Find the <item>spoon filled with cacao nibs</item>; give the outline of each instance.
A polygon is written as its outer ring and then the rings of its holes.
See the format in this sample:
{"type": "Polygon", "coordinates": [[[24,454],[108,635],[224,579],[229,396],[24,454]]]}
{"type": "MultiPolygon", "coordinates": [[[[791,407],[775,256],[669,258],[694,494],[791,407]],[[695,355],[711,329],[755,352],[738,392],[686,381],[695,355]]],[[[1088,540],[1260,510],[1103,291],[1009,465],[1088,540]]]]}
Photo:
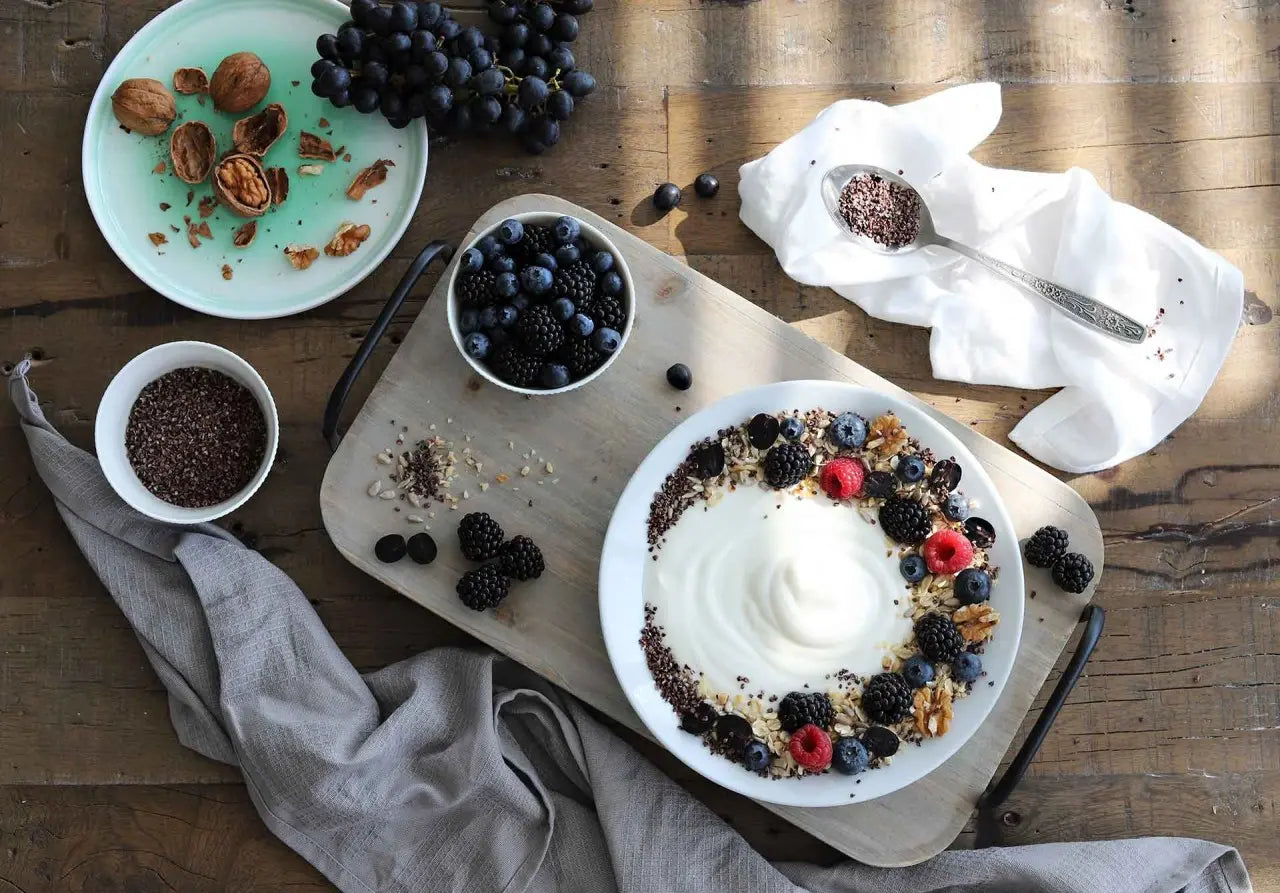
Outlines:
{"type": "Polygon", "coordinates": [[[973,260],[1000,276],[1036,294],[1060,310],[1088,327],[1125,342],[1141,343],[1147,335],[1146,326],[1091,298],[1002,261],[937,232],[928,208],[918,191],[898,174],[873,165],[851,164],[834,167],[824,175],[821,185],[822,199],[840,229],[859,245],[882,254],[904,254],[929,245],[947,248],[973,260]]]}

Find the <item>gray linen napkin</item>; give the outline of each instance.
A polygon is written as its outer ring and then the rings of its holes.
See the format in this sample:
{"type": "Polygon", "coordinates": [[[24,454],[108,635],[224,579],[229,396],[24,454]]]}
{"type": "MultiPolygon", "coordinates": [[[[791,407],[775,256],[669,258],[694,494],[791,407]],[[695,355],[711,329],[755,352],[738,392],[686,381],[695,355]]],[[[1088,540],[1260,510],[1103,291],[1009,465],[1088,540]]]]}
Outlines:
{"type": "Polygon", "coordinates": [[[587,893],[673,891],[768,893],[924,893],[959,890],[1241,893],[1253,889],[1238,853],[1230,847],[1193,839],[1165,838],[950,852],[914,868],[884,870],[848,863],[832,868],[766,862],[726,824],[590,716],[580,704],[522,667],[493,653],[441,648],[361,677],[344,657],[297,586],[277,568],[213,525],[174,529],[137,514],[115,496],[92,456],[71,445],[49,425],[27,383],[25,361],[8,381],[36,467],[77,543],[131,624],[169,695],[171,718],[183,745],[242,770],[252,801],[271,830],[347,893],[375,891],[583,891],[587,893]]]}

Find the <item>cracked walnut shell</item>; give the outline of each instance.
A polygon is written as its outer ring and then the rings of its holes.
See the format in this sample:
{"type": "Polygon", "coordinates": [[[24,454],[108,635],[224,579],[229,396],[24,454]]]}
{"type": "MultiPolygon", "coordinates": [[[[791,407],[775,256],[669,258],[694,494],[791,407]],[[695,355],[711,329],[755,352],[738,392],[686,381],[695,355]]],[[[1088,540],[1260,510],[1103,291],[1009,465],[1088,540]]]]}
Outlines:
{"type": "Polygon", "coordinates": [[[263,99],[270,88],[271,78],[269,68],[256,54],[249,52],[238,52],[228,56],[221,61],[210,80],[209,92],[217,110],[235,113],[247,111],[263,99]]]}
{"type": "Polygon", "coordinates": [[[349,198],[355,201],[361,200],[367,191],[382,184],[387,179],[387,168],[395,166],[393,161],[386,159],[379,159],[359,173],[345,192],[349,198]]]}
{"type": "Polygon", "coordinates": [[[953,697],[951,688],[946,683],[938,683],[934,689],[920,688],[915,693],[913,702],[914,710],[914,728],[920,735],[927,737],[939,737],[949,731],[953,714],[953,697]]]}
{"type": "Polygon", "coordinates": [[[256,220],[249,220],[238,228],[233,234],[232,239],[233,246],[237,248],[246,248],[253,242],[257,234],[257,224],[256,220]]]}
{"type": "Polygon", "coordinates": [[[299,148],[298,153],[300,158],[334,162],[338,158],[330,142],[315,134],[302,130],[299,137],[299,148]]]}
{"type": "Polygon", "coordinates": [[[287,114],[283,106],[277,103],[272,103],[256,114],[239,120],[233,126],[233,140],[234,150],[239,153],[263,157],[287,130],[288,122],[287,114]]]}
{"type": "Polygon", "coordinates": [[[175,70],[172,80],[175,92],[185,95],[193,95],[207,93],[209,88],[209,78],[202,68],[195,67],[186,67],[175,70]]]}
{"type": "Polygon", "coordinates": [[[271,189],[262,165],[256,157],[243,154],[235,154],[227,157],[214,168],[213,185],[215,194],[221,202],[240,217],[259,217],[271,206],[271,189]]]}
{"type": "Polygon", "coordinates": [[[958,630],[966,642],[973,643],[981,642],[991,638],[1000,619],[998,612],[987,603],[960,606],[954,613],[952,619],[958,630]]]}
{"type": "Polygon", "coordinates": [[[176,117],[175,99],[162,83],[152,78],[133,78],[123,82],[112,95],[111,100],[113,113],[119,122],[128,130],[150,136],[159,135],[168,129],[176,117]]]}
{"type": "Polygon", "coordinates": [[[193,120],[185,123],[176,128],[170,138],[170,156],[174,173],[187,184],[199,184],[207,179],[217,156],[217,150],[215,138],[209,127],[201,121],[193,120]]]}
{"type": "Polygon", "coordinates": [[[284,203],[288,196],[289,188],[289,178],[286,170],[281,167],[266,168],[265,172],[270,188],[273,206],[278,206],[284,203]]]}
{"type": "Polygon", "coordinates": [[[326,255],[334,257],[344,257],[353,253],[370,235],[372,229],[367,225],[363,224],[343,223],[335,235],[325,247],[324,251],[326,255]]]}

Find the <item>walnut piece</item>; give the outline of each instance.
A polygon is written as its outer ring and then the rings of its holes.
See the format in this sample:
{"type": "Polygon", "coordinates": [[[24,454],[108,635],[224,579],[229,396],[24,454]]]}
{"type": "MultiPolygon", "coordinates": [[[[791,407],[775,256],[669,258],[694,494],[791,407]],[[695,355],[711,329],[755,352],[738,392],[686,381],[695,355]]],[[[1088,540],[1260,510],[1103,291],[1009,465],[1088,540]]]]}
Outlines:
{"type": "Polygon", "coordinates": [[[319,252],[315,247],[290,244],[284,250],[284,254],[295,269],[300,270],[307,270],[315,259],[319,258],[319,252]]]}
{"type": "Polygon", "coordinates": [[[974,643],[985,641],[993,635],[996,627],[1000,620],[998,612],[987,603],[960,606],[955,612],[952,618],[962,636],[967,642],[974,643]]]}
{"type": "Polygon", "coordinates": [[[193,248],[199,248],[201,244],[200,237],[211,239],[213,234],[209,226],[208,222],[203,220],[197,223],[188,216],[183,218],[187,226],[187,237],[189,242],[193,248]]]}
{"type": "Polygon", "coordinates": [[[949,730],[953,714],[953,697],[951,687],[944,682],[940,682],[933,689],[923,688],[917,690],[914,697],[914,723],[916,731],[924,737],[940,737],[949,730]]]}
{"type": "Polygon", "coordinates": [[[287,130],[288,124],[288,116],[283,106],[277,103],[272,103],[256,114],[239,120],[233,125],[233,141],[235,152],[253,155],[262,158],[287,130]]]}
{"type": "Polygon", "coordinates": [[[387,179],[387,169],[394,166],[394,162],[387,159],[379,159],[359,173],[348,188],[346,193],[349,198],[356,201],[361,200],[367,191],[382,184],[387,179]]]}
{"type": "Polygon", "coordinates": [[[324,171],[324,165],[318,164],[301,164],[298,169],[298,174],[302,176],[320,176],[324,171]]]}
{"type": "Polygon", "coordinates": [[[209,127],[203,122],[194,120],[184,123],[175,129],[170,138],[170,155],[174,172],[180,179],[189,184],[203,183],[207,178],[217,157],[217,150],[215,138],[209,127]]]}
{"type": "Polygon", "coordinates": [[[214,171],[214,191],[220,201],[238,215],[244,217],[259,217],[271,206],[271,190],[265,173],[258,159],[252,155],[238,154],[229,156],[218,164],[214,171]]]}
{"type": "Polygon", "coordinates": [[[186,67],[175,70],[172,80],[175,92],[185,95],[191,95],[207,93],[209,89],[209,78],[202,68],[195,67],[186,67]]]}
{"type": "Polygon", "coordinates": [[[229,264],[223,264],[221,269],[222,279],[230,281],[233,277],[233,271],[229,264]]]}
{"type": "Polygon", "coordinates": [[[206,218],[212,215],[216,209],[218,203],[216,198],[211,195],[202,197],[197,207],[200,218],[206,218]]]}
{"type": "Polygon", "coordinates": [[[237,248],[245,248],[249,246],[257,236],[257,224],[256,220],[250,220],[242,225],[233,233],[232,240],[233,246],[237,248]]]}
{"type": "Polygon", "coordinates": [[[871,424],[867,447],[876,449],[884,455],[892,455],[900,451],[907,443],[908,435],[900,420],[891,413],[877,417],[871,424]]]}
{"type": "Polygon", "coordinates": [[[287,171],[281,167],[273,167],[265,169],[265,174],[269,185],[272,198],[272,205],[278,206],[284,203],[288,196],[289,182],[287,171]]]}
{"type": "Polygon", "coordinates": [[[112,108],[118,121],[128,130],[151,136],[159,135],[168,129],[176,117],[176,107],[174,98],[160,81],[149,78],[133,78],[123,82],[111,96],[112,108]]]}
{"type": "Polygon", "coordinates": [[[262,100],[270,88],[271,78],[268,67],[258,56],[250,52],[239,52],[228,56],[221,61],[210,80],[209,92],[216,109],[227,112],[240,113],[248,110],[262,100]]]}
{"type": "Polygon", "coordinates": [[[154,246],[158,247],[167,243],[167,236],[161,232],[152,232],[147,236],[154,246]]]}
{"type": "Polygon", "coordinates": [[[353,253],[369,236],[372,229],[367,225],[362,224],[344,223],[326,246],[324,250],[326,255],[334,257],[345,257],[353,253]]]}
{"type": "Polygon", "coordinates": [[[302,131],[299,138],[299,148],[298,153],[300,158],[320,160],[328,162],[336,162],[337,156],[330,142],[313,133],[302,131]]]}

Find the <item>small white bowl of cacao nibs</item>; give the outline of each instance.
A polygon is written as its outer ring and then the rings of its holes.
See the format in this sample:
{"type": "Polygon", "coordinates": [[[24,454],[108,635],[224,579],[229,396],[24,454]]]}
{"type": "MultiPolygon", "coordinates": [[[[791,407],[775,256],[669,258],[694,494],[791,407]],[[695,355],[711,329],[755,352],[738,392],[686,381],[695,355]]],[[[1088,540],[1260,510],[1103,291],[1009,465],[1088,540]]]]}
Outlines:
{"type": "Polygon", "coordinates": [[[225,516],[245,503],[263,483],[275,459],[280,429],[274,400],[261,376],[244,359],[220,346],[193,340],[165,343],[139,354],[116,374],[100,400],[95,425],[95,445],[103,473],[117,494],[135,510],[163,522],[186,525],[207,522],[225,516]]]}
{"type": "Polygon", "coordinates": [[[622,252],[598,228],[581,219],[552,212],[526,212],[513,215],[477,236],[459,255],[452,268],[448,291],[448,325],[461,355],[482,378],[504,389],[522,395],[548,395],[569,392],[596,379],[617,359],[628,339],[635,320],[634,282],[622,252]]]}

